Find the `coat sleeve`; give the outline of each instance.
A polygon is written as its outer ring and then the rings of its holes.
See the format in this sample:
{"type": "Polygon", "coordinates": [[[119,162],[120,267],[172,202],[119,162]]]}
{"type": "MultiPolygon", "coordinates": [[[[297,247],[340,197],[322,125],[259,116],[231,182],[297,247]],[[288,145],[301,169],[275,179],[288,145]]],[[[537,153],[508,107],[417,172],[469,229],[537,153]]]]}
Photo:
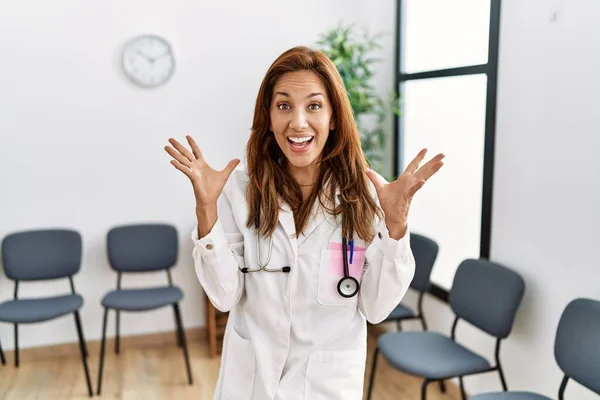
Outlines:
{"type": "Polygon", "coordinates": [[[377,324],[384,320],[402,300],[406,293],[414,276],[415,270],[415,261],[410,246],[410,237],[408,229],[404,237],[398,240],[389,237],[388,229],[383,221],[378,220],[374,231],[375,235],[373,241],[368,246],[365,253],[365,266],[361,282],[361,287],[359,295],[359,309],[370,323],[377,324]]]}
{"type": "Polygon", "coordinates": [[[233,216],[232,206],[224,191],[218,199],[218,218],[211,230],[205,237],[199,239],[197,225],[191,235],[193,243],[193,256],[196,274],[203,288],[213,305],[222,312],[226,312],[233,308],[239,300],[244,290],[244,274],[239,270],[244,264],[244,243],[243,236],[238,227],[233,216]]]}

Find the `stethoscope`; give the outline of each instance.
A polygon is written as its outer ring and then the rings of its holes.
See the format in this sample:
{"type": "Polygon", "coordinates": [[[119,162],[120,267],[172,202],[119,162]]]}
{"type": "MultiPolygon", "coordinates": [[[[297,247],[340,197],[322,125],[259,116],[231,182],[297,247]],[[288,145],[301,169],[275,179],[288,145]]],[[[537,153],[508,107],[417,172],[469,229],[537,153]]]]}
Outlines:
{"type": "MultiPolygon", "coordinates": [[[[357,279],[351,276],[349,272],[349,262],[352,263],[354,248],[353,240],[349,241],[350,249],[350,262],[348,260],[348,243],[346,238],[342,236],[343,273],[344,271],[344,276],[338,281],[337,288],[338,293],[343,297],[350,298],[356,295],[360,289],[360,285],[357,279]]],[[[263,271],[270,272],[283,272],[288,273],[292,270],[290,266],[285,266],[281,268],[271,269],[267,268],[271,258],[272,253],[273,241],[272,234],[269,238],[269,248],[266,262],[263,264],[261,260],[260,240],[258,232],[256,233],[257,263],[259,267],[258,269],[251,269],[247,267],[240,268],[241,272],[246,273],[263,271]]],[[[259,215],[256,216],[255,227],[257,231],[259,226],[259,215]]]]}

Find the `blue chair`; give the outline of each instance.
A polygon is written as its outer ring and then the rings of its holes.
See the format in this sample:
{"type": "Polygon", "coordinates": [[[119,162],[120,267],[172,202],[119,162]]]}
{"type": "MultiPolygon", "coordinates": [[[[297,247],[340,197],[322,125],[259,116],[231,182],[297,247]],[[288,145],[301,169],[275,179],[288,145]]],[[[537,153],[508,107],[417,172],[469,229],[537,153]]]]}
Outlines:
{"type": "MultiPolygon", "coordinates": [[[[590,299],[578,298],[570,302],[563,312],[557,329],[554,348],[555,358],[559,367],[564,374],[558,393],[559,400],[563,400],[569,378],[600,395],[600,301],[590,299]]],[[[544,396],[530,392],[501,392],[499,393],[489,393],[473,396],[471,400],[552,400],[544,396]]]]}
{"type": "MultiPolygon", "coordinates": [[[[5,237],[2,243],[2,249],[4,269],[7,277],[15,281],[14,300],[3,302],[0,306],[0,321],[14,324],[15,353],[15,366],[19,368],[18,328],[20,324],[37,323],[52,320],[59,317],[73,313],[79,340],[80,350],[86,378],[89,396],[93,395],[87,362],[87,348],[84,337],[79,311],[83,304],[83,298],[75,291],[73,276],[80,270],[82,253],[82,240],[80,235],[77,231],[58,229],[38,230],[25,231],[11,234],[5,237]],[[19,282],[24,281],[36,281],[57,279],[69,277],[71,290],[70,294],[49,297],[18,299],[19,282]]],[[[2,353],[2,363],[5,364],[5,359],[2,353]]]]}
{"type": "Polygon", "coordinates": [[[498,370],[503,388],[507,389],[499,357],[501,340],[507,337],[511,331],[515,316],[521,302],[525,288],[524,282],[519,274],[499,264],[483,259],[468,259],[459,264],[449,296],[449,304],[456,315],[450,337],[434,332],[398,332],[386,333],[379,338],[373,361],[367,399],[371,399],[378,355],[379,351],[392,367],[407,373],[425,378],[421,390],[421,399],[425,400],[427,387],[431,382],[440,381],[459,377],[462,399],[466,399],[463,382],[463,376],[498,370]],[[456,325],[461,318],[496,338],[495,367],[491,365],[486,359],[455,341],[456,325]]]}
{"type": "Polygon", "coordinates": [[[392,322],[395,321],[397,325],[397,330],[401,332],[401,321],[406,320],[419,319],[424,330],[427,330],[427,326],[422,308],[424,294],[429,291],[431,285],[430,280],[431,273],[439,252],[439,246],[435,241],[425,236],[411,232],[410,237],[411,249],[415,259],[416,267],[414,277],[411,282],[410,287],[419,293],[417,304],[418,313],[416,313],[410,308],[401,303],[396,306],[396,307],[382,323],[392,322]]]}
{"type": "Polygon", "coordinates": [[[117,273],[117,289],[110,292],[103,297],[102,302],[104,311],[97,395],[101,394],[102,375],[104,362],[106,331],[108,312],[111,309],[116,311],[116,325],[115,352],[119,354],[119,324],[121,311],[136,312],[141,312],[153,310],[167,306],[173,306],[175,318],[177,343],[183,350],[189,385],[193,384],[188,352],[179,305],[183,297],[182,291],[177,287],[173,285],[170,269],[176,264],[178,251],[178,237],[176,229],[172,225],[162,224],[140,224],[116,227],[110,230],[107,236],[107,247],[109,264],[117,273]],[[162,270],[166,271],[169,285],[149,288],[121,289],[121,283],[122,273],[129,273],[156,272],[162,270]]]}

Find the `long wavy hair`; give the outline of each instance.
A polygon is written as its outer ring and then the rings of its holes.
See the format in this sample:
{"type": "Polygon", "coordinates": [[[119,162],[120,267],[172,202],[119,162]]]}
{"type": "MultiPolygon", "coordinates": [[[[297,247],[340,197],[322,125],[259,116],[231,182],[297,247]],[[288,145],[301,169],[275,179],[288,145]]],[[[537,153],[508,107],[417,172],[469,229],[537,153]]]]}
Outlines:
{"type": "Polygon", "coordinates": [[[318,200],[325,211],[336,217],[342,215],[342,235],[351,238],[354,232],[363,240],[372,241],[375,216],[382,218],[382,211],[370,192],[366,172],[368,164],[362,149],[359,133],[342,79],[333,62],[324,53],[299,45],[280,55],[269,68],[261,84],[256,101],[251,134],[246,147],[246,159],[249,181],[247,188],[248,214],[247,227],[252,227],[259,220],[258,233],[266,237],[273,233],[277,225],[281,199],[289,204],[294,214],[296,236],[303,231],[310,217],[314,203],[318,200]],[[330,133],[319,158],[317,180],[308,198],[304,200],[299,184],[293,179],[287,167],[288,161],[269,128],[270,112],[274,86],[283,74],[304,70],[313,71],[320,77],[327,91],[333,110],[332,118],[335,122],[335,129],[330,133]],[[340,197],[336,207],[335,196],[339,189],[340,197]]]}

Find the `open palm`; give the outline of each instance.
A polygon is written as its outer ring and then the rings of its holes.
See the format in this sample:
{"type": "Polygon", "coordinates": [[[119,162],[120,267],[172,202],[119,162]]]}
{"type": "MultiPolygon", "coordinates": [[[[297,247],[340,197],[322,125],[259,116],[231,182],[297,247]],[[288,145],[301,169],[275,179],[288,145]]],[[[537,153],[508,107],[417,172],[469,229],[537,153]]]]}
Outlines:
{"type": "Polygon", "coordinates": [[[230,175],[240,161],[237,159],[231,160],[223,170],[219,171],[211,168],[205,160],[199,148],[194,140],[191,136],[187,135],[186,138],[192,150],[192,153],[184,146],[175,139],[170,138],[169,142],[172,146],[165,146],[165,150],[174,158],[170,163],[174,166],[189,178],[193,186],[196,202],[198,206],[207,206],[216,204],[218,198],[230,175]]]}
{"type": "Polygon", "coordinates": [[[442,167],[444,155],[440,153],[419,168],[419,165],[423,160],[428,150],[422,149],[419,153],[411,162],[400,176],[394,182],[388,182],[381,176],[372,170],[367,170],[367,175],[374,185],[376,189],[380,205],[385,214],[386,219],[386,223],[397,224],[403,224],[407,221],[410,204],[415,194],[425,183],[428,179],[432,176],[442,167]]]}

